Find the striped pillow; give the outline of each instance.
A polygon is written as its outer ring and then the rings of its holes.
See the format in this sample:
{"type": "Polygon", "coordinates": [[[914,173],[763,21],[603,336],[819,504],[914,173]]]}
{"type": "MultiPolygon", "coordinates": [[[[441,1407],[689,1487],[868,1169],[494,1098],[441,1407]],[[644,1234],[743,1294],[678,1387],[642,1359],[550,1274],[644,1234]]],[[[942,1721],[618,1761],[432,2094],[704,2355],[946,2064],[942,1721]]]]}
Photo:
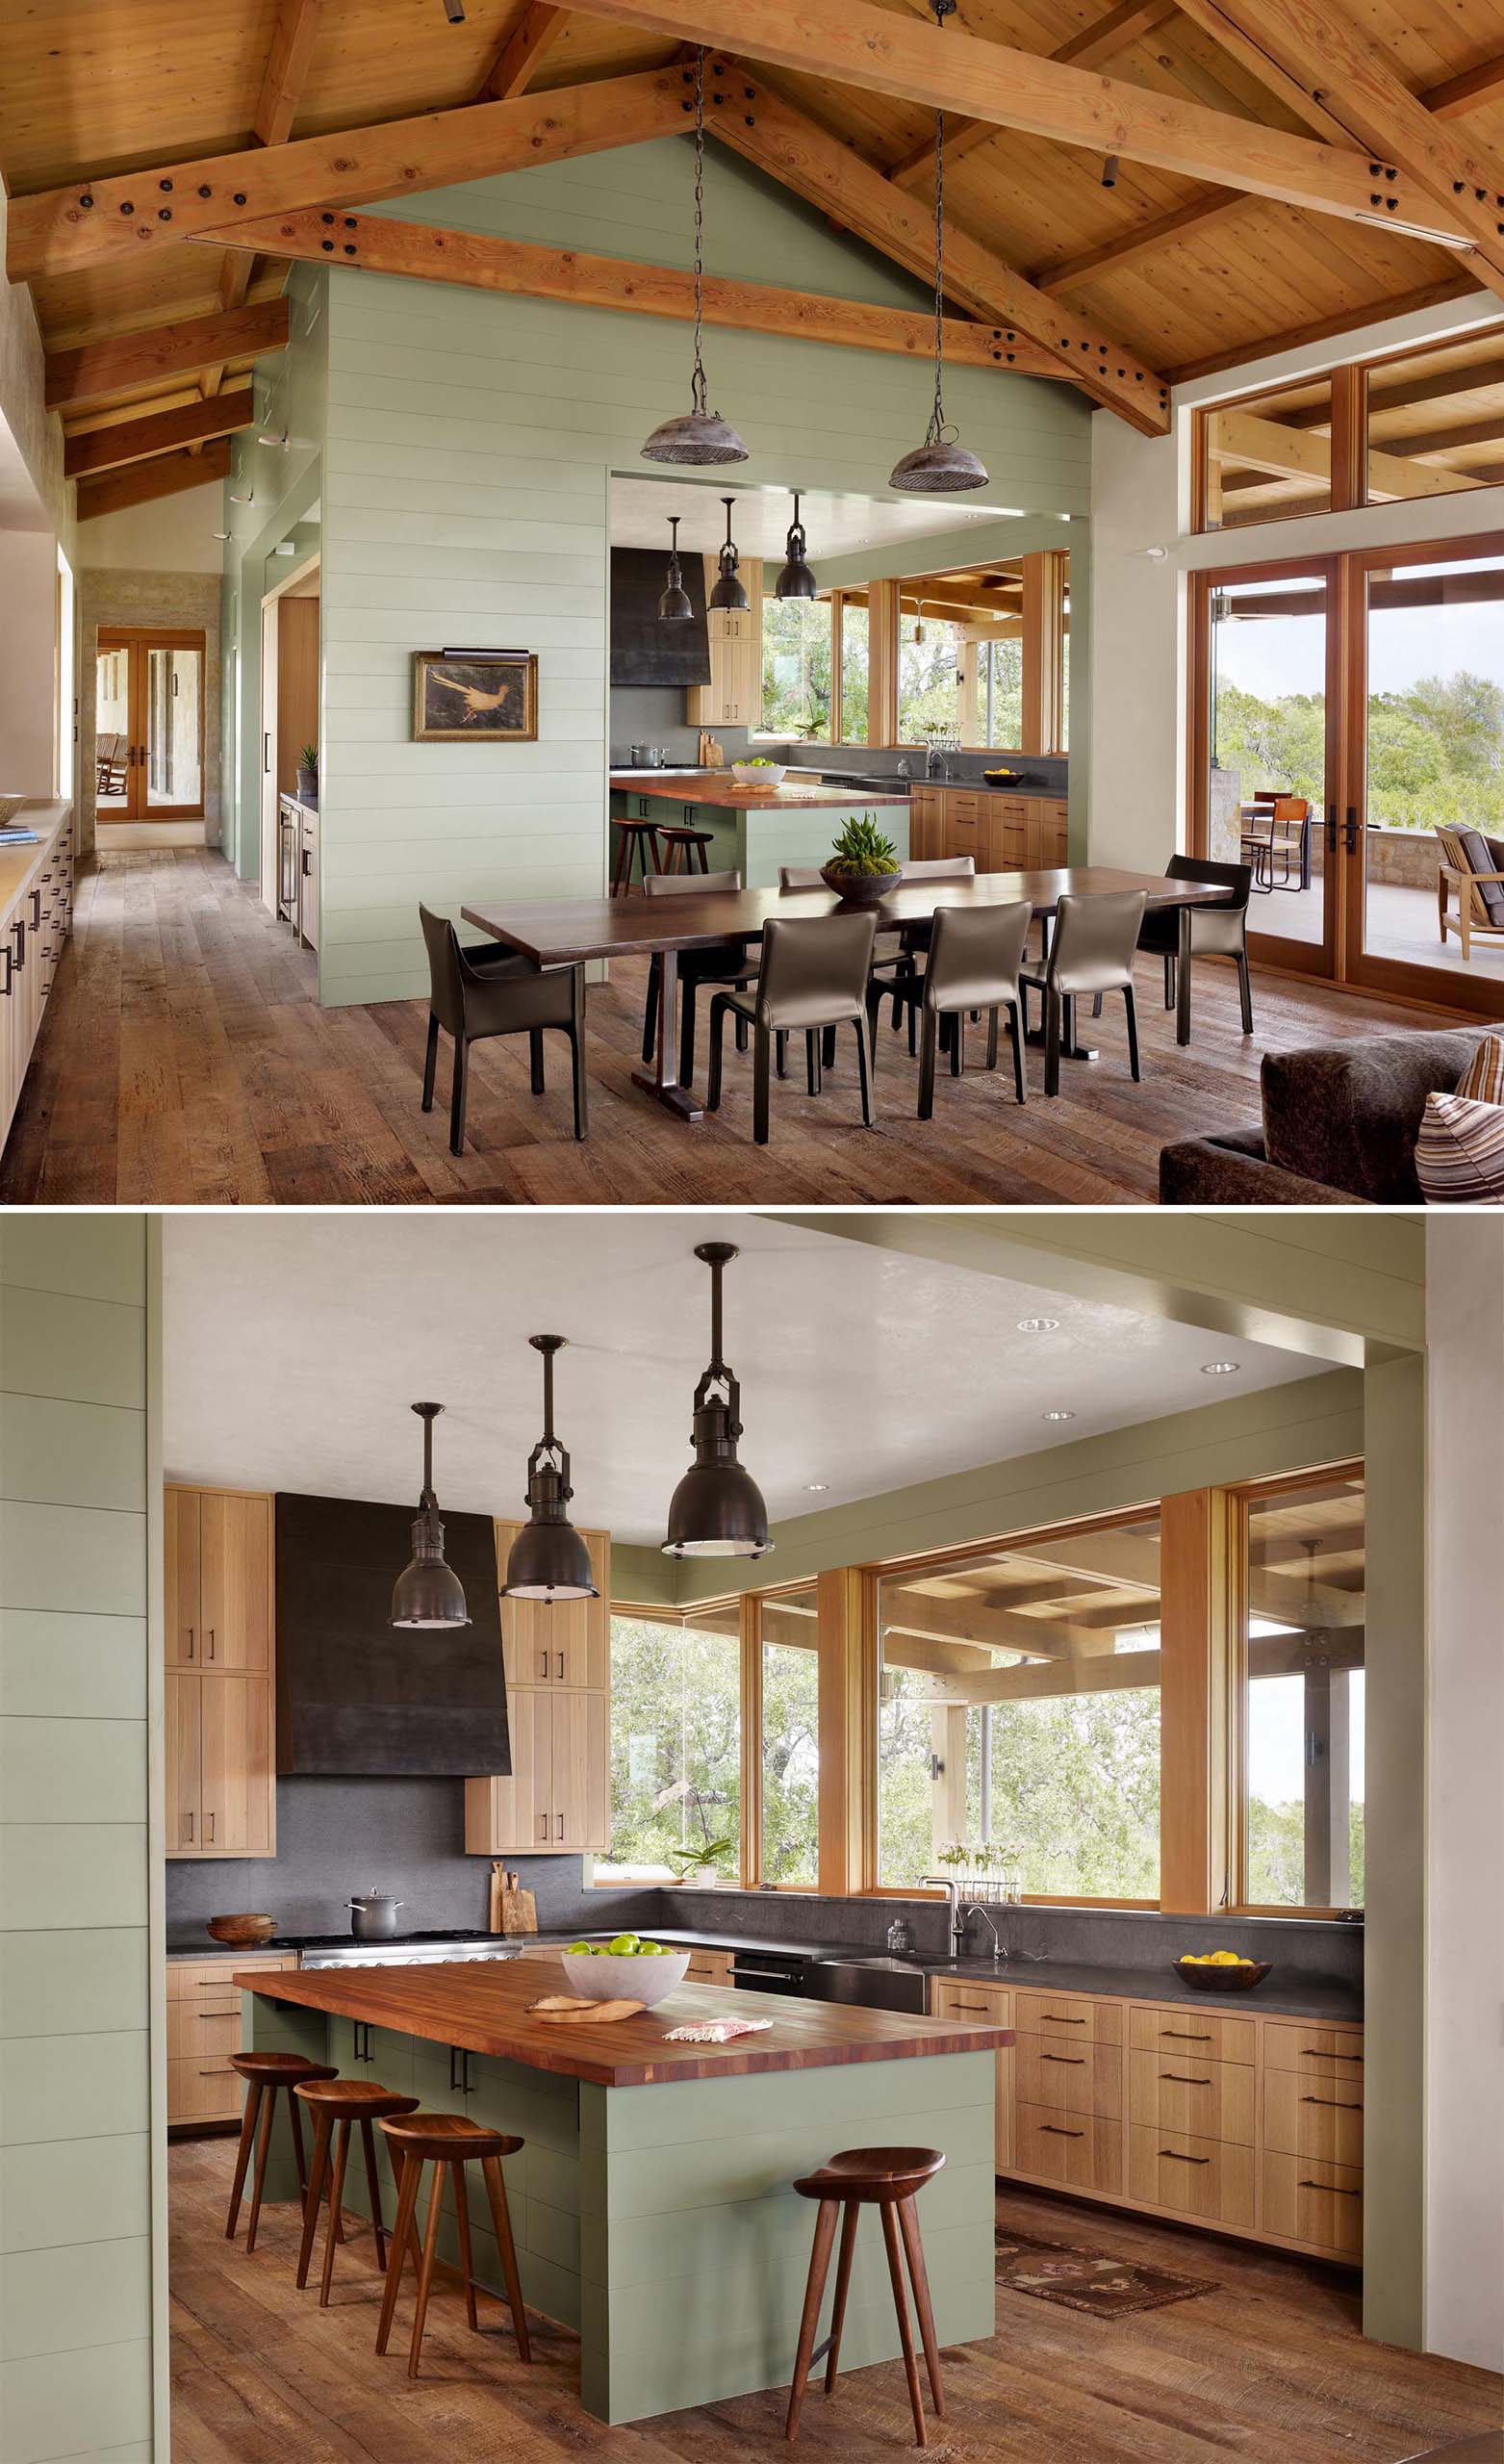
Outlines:
{"type": "Polygon", "coordinates": [[[1504,1203],[1504,1103],[1481,1101],[1461,1095],[1432,1092],[1428,1097],[1415,1150],[1415,1169],[1424,1198],[1431,1204],[1504,1203]]]}
{"type": "Polygon", "coordinates": [[[1504,1104],[1504,1039],[1493,1033],[1483,1037],[1454,1091],[1455,1096],[1493,1105],[1504,1104]]]}

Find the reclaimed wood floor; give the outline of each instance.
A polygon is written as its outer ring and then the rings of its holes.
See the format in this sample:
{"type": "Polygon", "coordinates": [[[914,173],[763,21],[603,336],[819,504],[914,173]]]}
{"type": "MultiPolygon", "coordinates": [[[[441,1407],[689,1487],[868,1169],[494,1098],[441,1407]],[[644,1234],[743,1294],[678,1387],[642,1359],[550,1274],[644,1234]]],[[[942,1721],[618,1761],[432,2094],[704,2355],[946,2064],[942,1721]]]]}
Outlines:
{"type": "MultiPolygon", "coordinates": [[[[1499,2424],[1501,2381],[1482,2371],[1362,2341],[1351,2277],[1284,2256],[1028,2194],[1000,2195],[999,2219],[1015,2227],[1215,2281],[1216,2291],[1172,2307],[1109,2323],[1000,2290],[995,2338],[944,2354],[948,2418],[930,2425],[935,2464],[1207,2464],[1235,2454],[1253,2464],[1398,2464],[1499,2424]]],[[[784,2395],[772,2391],[610,2430],[577,2407],[577,2348],[572,2336],[531,2318],[535,2361],[523,2367],[494,2301],[482,2299],[483,2335],[466,2329],[456,2282],[441,2281],[430,2311],[421,2377],[410,2382],[396,2351],[410,2309],[403,2302],[392,2359],[372,2352],[379,2282],[367,2240],[354,2236],[339,2257],[330,2310],[293,2287],[297,2235],[291,2206],[267,2210],[254,2257],[222,2237],[233,2140],[180,2141],[170,2151],[173,2453],[176,2464],[548,2464],[585,2456],[603,2464],[719,2464],[780,2452],[784,2395]]],[[[844,2374],[832,2400],[811,2391],[799,2451],[853,2464],[915,2451],[901,2363],[844,2374]]]]}
{"type": "Polygon", "coordinates": [[[433,1115],[420,1112],[426,1003],[319,1009],[312,962],[213,849],[172,849],[102,857],[82,877],[75,923],[0,1172],[0,1201],[41,1205],[150,1204],[1106,1204],[1153,1202],[1162,1143],[1256,1118],[1260,1053],[1415,1024],[1415,1012],[1275,978],[1256,978],[1256,1037],[1241,1038],[1232,971],[1220,966],[1199,971],[1193,1045],[1181,1052],[1161,1003],[1158,961],[1140,970],[1146,1078],[1135,1088],[1128,1077],[1120,1003],[1099,1023],[1100,1062],[1064,1065],[1061,1098],[1042,1098],[1042,1055],[1029,1054],[1030,1104],[1012,1104],[1007,1068],[940,1082],[933,1121],[915,1119],[916,1067],[884,1025],[879,1037],[877,1131],[860,1129],[849,1051],[818,1100],[805,1094],[802,1069],[774,1091],[772,1144],[751,1143],[751,1061],[729,1055],[724,1113],[694,1127],[674,1119],[635,1089],[646,967],[626,962],[589,998],[590,1141],[573,1142],[563,1040],[551,1038],[547,1095],[529,1094],[525,1038],[473,1048],[469,1148],[461,1160],[447,1153],[447,1050],[433,1115]]]}

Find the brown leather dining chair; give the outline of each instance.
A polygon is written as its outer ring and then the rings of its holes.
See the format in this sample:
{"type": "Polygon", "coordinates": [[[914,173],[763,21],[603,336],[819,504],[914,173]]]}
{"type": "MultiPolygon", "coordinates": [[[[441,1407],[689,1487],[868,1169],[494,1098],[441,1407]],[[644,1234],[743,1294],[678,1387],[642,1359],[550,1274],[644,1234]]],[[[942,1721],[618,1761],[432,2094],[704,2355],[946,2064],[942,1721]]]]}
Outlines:
{"type": "MultiPolygon", "coordinates": [[[[924,972],[895,979],[890,991],[893,1000],[920,1021],[918,1118],[932,1118],[937,1049],[949,1052],[952,1076],[960,1076],[964,1065],[964,1026],[968,1014],[988,1012],[987,1069],[997,1069],[1000,1012],[1007,1009],[1013,1052],[1016,1101],[1025,1102],[1022,967],[1032,912],[1032,902],[1024,900],[985,908],[938,910],[933,919],[929,958],[924,972]]],[[[890,988],[875,978],[869,986],[868,1003],[873,1021],[890,988]]]]}
{"type": "Polygon", "coordinates": [[[1045,1016],[1045,1093],[1058,1095],[1061,1040],[1074,1041],[1076,1000],[1117,991],[1124,997],[1132,1078],[1138,1082],[1140,1073],[1133,972],[1134,957],[1147,904],[1147,891],[1060,896],[1046,960],[1041,967],[1022,970],[1020,982],[1042,991],[1045,1016]]]}
{"type": "MultiPolygon", "coordinates": [[[[1246,1036],[1255,1032],[1246,942],[1248,909],[1253,878],[1252,865],[1212,860],[1176,854],[1166,865],[1166,878],[1220,886],[1227,894],[1215,903],[1187,909],[1190,957],[1225,956],[1234,960],[1238,976],[1242,1030],[1246,1036]]],[[[1177,1005],[1181,911],[1167,907],[1147,910],[1138,936],[1138,950],[1162,957],[1164,972],[1164,1005],[1167,1010],[1177,1005]]],[[[1185,988],[1183,1013],[1188,1024],[1189,987],[1185,988]]]]}
{"type": "Polygon", "coordinates": [[[748,992],[727,990],[714,994],[710,1014],[711,1047],[705,1109],[715,1112],[721,1102],[725,1021],[727,1015],[744,1018],[753,1030],[753,1142],[768,1143],[772,1048],[775,1036],[804,1033],[809,1093],[819,1093],[822,1081],[822,1031],[851,1023],[856,1035],[863,1124],[874,1127],[871,1081],[873,1059],[865,1004],[877,922],[873,912],[855,911],[812,918],[772,919],[765,925],[757,984],[748,992]]]}
{"type": "MultiPolygon", "coordinates": [[[[698,988],[701,985],[743,987],[755,982],[759,962],[740,937],[709,948],[688,949],[678,954],[678,977],[680,986],[679,1083],[687,1085],[692,1081],[696,1036],[698,988]]],[[[644,893],[653,898],[734,893],[742,889],[741,872],[733,869],[701,873],[683,872],[648,874],[641,886],[644,893]]],[[[655,953],[650,960],[641,1056],[646,1066],[652,1063],[656,1041],[661,961],[655,953]]],[[[746,1050],[748,1031],[745,1019],[737,1019],[737,1049],[746,1050]]]]}
{"type": "Polygon", "coordinates": [[[588,1133],[584,1044],[584,973],[582,964],[541,969],[515,951],[461,946],[451,922],[419,906],[430,968],[430,1010],[422,1094],[422,1111],[433,1110],[440,1027],[453,1037],[454,1052],[449,1151],[458,1157],[464,1150],[470,1044],[495,1037],[525,1033],[529,1036],[532,1092],[545,1092],[543,1032],[554,1028],[566,1034],[571,1044],[574,1138],[582,1141],[588,1133]]]}

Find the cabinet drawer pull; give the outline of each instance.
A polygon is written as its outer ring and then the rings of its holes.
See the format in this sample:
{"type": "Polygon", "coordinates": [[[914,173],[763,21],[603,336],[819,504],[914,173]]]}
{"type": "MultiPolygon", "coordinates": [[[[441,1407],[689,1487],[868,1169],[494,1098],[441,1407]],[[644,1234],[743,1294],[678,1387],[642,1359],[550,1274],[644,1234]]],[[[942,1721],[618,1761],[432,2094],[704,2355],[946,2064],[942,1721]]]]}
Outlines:
{"type": "Polygon", "coordinates": [[[1206,2157],[1189,2156],[1174,2151],[1161,2148],[1159,2152],[1161,2159],[1165,2158],[1200,2167],[1209,2166],[1211,2160],[1206,2157]]]}
{"type": "Polygon", "coordinates": [[[1160,2037],[1166,2040],[1179,2040],[1207,2043],[1213,2040],[1209,2032],[1160,2031],[1160,2037]]]}
{"type": "Polygon", "coordinates": [[[187,1629],[188,1640],[188,1647],[187,1657],[191,1660],[194,1658],[195,1645],[195,1629],[191,1626],[187,1629]]]}
{"type": "Polygon", "coordinates": [[[956,2001],[952,2007],[957,2011],[979,2011],[985,2014],[990,2007],[985,2004],[979,2002],[968,2002],[956,2001]]]}
{"type": "Polygon", "coordinates": [[[1085,2057],[1063,2057],[1049,2053],[1045,2053],[1040,2056],[1041,2061],[1068,2065],[1074,2066],[1084,2066],[1085,2057]]]}
{"type": "Polygon", "coordinates": [[[1364,2058],[1362,2054],[1333,2051],[1330,2055],[1320,2048],[1306,2047],[1301,2049],[1302,2058],[1309,2057],[1320,2059],[1336,2059],[1362,2065],[1364,2058]]]}
{"type": "Polygon", "coordinates": [[[1322,2184],[1309,2177],[1300,2180],[1298,2186],[1336,2195],[1343,2195],[1355,2198],[1361,2197],[1361,2191],[1343,2186],[1322,2184]]]}
{"type": "Polygon", "coordinates": [[[214,1660],[216,1656],[215,1645],[216,1634],[214,1629],[209,1629],[205,1630],[208,1649],[207,1656],[210,1661],[214,1660]]]}
{"type": "Polygon", "coordinates": [[[208,2067],[199,2067],[198,2076],[223,2076],[227,2078],[232,2075],[227,2065],[208,2067]]]}
{"type": "Polygon", "coordinates": [[[1161,2080],[1179,2084],[1209,2085],[1212,2084],[1210,2077],[1201,2078],[1188,2074],[1160,2073],[1161,2080]]]}
{"type": "Polygon", "coordinates": [[[557,1661],[557,1681],[562,1682],[565,1675],[565,1656],[561,1650],[556,1656],[557,1661]]]}
{"type": "Polygon", "coordinates": [[[541,1680],[547,1682],[548,1675],[548,1655],[545,1648],[540,1654],[541,1661],[541,1680]]]}
{"type": "Polygon", "coordinates": [[[216,1839],[216,1813],[211,1810],[208,1814],[208,1838],[211,1843],[216,1839]]]}
{"type": "Polygon", "coordinates": [[[539,1817],[540,1823],[540,1838],[547,1843],[548,1836],[548,1816],[545,1814],[539,1817]]]}
{"type": "Polygon", "coordinates": [[[1065,2024],[1083,2026],[1087,2024],[1085,2017],[1048,2014],[1043,2015],[1050,2024],[1065,2024]]]}
{"type": "Polygon", "coordinates": [[[205,2018],[231,2017],[239,2015],[238,2010],[233,2008],[225,2010],[210,2010],[200,2009],[198,2015],[205,2018]]]}
{"type": "Polygon", "coordinates": [[[556,1838],[559,1842],[563,1841],[565,1835],[565,1820],[562,1813],[555,1815],[556,1827],[556,1838]]]}
{"type": "Polygon", "coordinates": [[[1083,2130],[1070,2129],[1049,2124],[1039,2125],[1042,2134],[1061,2136],[1072,2139],[1083,2139],[1085,2135],[1083,2130]]]}
{"type": "Polygon", "coordinates": [[[194,1815],[190,1811],[186,1816],[187,1828],[187,1836],[189,1841],[192,1842],[194,1835],[194,1815]]]}
{"type": "Polygon", "coordinates": [[[1337,2110],[1363,2112],[1364,2108],[1361,2103],[1328,2097],[1307,2094],[1300,2099],[1303,2104],[1325,2107],[1337,2110]]]}

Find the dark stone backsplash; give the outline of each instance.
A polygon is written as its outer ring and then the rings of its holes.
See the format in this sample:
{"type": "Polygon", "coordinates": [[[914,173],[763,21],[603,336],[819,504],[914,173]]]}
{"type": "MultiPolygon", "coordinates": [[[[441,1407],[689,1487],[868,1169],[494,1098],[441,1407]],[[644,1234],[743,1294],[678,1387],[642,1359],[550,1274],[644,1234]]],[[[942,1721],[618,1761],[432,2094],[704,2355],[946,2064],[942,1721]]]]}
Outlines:
{"type": "MultiPolygon", "coordinates": [[[[464,1852],[464,1783],[453,1779],[293,1779],[278,1781],[278,1855],[269,1861],[169,1861],[166,1866],[166,1937],[176,1946],[199,1938],[212,1913],[266,1911],[283,1933],[343,1932],[348,1924],[346,1899],[370,1888],[395,1891],[402,1897],[401,1930],[485,1928],[490,1860],[464,1852]]],[[[938,1903],[727,1889],[585,1888],[578,1856],[506,1860],[535,1894],[541,1930],[659,1926],[879,1949],[896,1914],[906,1915],[921,1958],[947,1957],[947,1911],[938,1903]]],[[[1186,1951],[1228,1947],[1254,1958],[1277,1958],[1285,1980],[1363,1989],[1363,1924],[1222,1915],[1195,1918],[1145,1912],[1028,1906],[997,1911],[998,1931],[1014,1956],[1040,1954],[1100,1967],[1156,1969],[1186,1951]]],[[[973,1917],[968,1949],[990,1951],[986,1925],[973,1917]]]]}

